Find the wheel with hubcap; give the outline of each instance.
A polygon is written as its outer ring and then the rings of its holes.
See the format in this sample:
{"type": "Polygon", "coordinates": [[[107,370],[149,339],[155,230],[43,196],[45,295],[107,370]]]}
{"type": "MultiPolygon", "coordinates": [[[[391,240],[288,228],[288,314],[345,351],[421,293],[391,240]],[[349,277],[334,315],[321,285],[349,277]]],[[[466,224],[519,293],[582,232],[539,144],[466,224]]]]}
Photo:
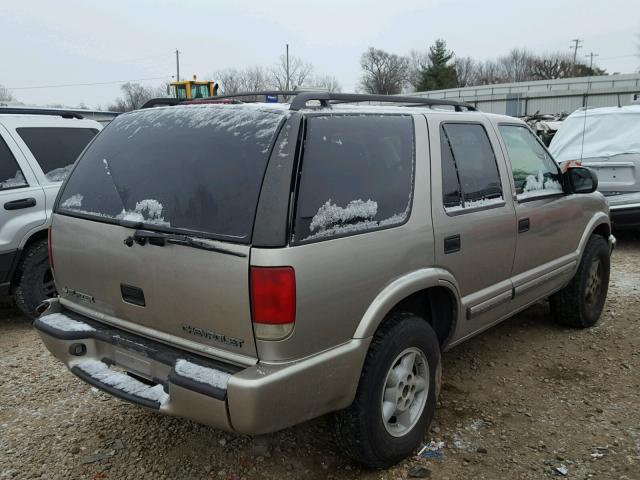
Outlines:
{"type": "Polygon", "coordinates": [[[587,243],[580,264],[576,273],[568,285],[563,289],[550,297],[550,304],[552,313],[557,322],[571,327],[586,328],[594,325],[598,320],[604,307],[608,290],[610,270],[610,251],[608,243],[602,236],[593,235],[587,243]]]}
{"type": "Polygon", "coordinates": [[[366,357],[355,399],[351,406],[335,414],[335,432],[336,440],[341,449],[354,459],[372,468],[388,468],[411,454],[422,440],[434,414],[441,371],[440,346],[436,334],[426,320],[408,312],[398,312],[390,315],[383,323],[375,334],[366,357]]]}

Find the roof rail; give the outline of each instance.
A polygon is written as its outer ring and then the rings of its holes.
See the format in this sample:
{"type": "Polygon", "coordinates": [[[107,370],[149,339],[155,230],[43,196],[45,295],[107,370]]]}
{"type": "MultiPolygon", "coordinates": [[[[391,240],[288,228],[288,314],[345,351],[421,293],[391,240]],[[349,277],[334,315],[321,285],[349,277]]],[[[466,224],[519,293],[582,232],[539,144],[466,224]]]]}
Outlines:
{"type": "Polygon", "coordinates": [[[37,115],[51,115],[60,116],[64,118],[84,119],[84,116],[78,113],[60,109],[32,108],[8,107],[0,107],[0,114],[14,114],[37,115]]]}
{"type": "Polygon", "coordinates": [[[294,91],[283,91],[272,90],[268,91],[261,91],[243,92],[227,95],[188,100],[182,100],[174,98],[160,98],[149,100],[140,108],[147,108],[158,106],[176,105],[182,103],[194,104],[203,103],[210,103],[214,100],[237,99],[243,97],[270,96],[290,96],[294,97],[290,105],[290,110],[302,110],[309,101],[318,100],[323,107],[330,107],[331,102],[347,103],[352,102],[362,102],[369,101],[387,103],[422,105],[431,107],[436,106],[452,106],[457,111],[477,111],[477,108],[470,104],[458,101],[445,99],[438,99],[410,96],[342,93],[337,93],[322,91],[310,91],[306,90],[294,91]]]}
{"type": "Polygon", "coordinates": [[[292,100],[290,110],[299,110],[305,108],[307,101],[319,100],[322,106],[329,106],[329,101],[340,102],[360,102],[369,101],[389,103],[412,104],[430,106],[453,106],[456,111],[463,111],[464,108],[468,111],[478,111],[473,105],[466,103],[452,100],[427,98],[426,97],[367,94],[334,93],[330,92],[298,92],[297,96],[292,100]]]}

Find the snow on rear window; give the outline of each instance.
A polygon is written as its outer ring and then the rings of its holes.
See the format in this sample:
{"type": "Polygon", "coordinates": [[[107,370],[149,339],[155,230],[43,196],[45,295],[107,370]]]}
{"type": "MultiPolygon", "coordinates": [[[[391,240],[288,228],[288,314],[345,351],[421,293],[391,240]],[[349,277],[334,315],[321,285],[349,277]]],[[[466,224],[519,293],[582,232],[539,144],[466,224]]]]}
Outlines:
{"type": "Polygon", "coordinates": [[[275,135],[289,113],[280,108],[244,105],[194,105],[148,109],[125,114],[114,119],[89,147],[79,160],[61,195],[56,211],[60,213],[77,214],[113,223],[123,220],[143,223],[149,228],[168,228],[240,243],[249,243],[263,175],[275,135]],[[67,200],[82,195],[81,202],[67,200]]]}
{"type": "Polygon", "coordinates": [[[310,228],[310,232],[322,231],[329,228],[362,221],[371,220],[376,216],[378,207],[377,202],[370,200],[364,201],[360,199],[349,202],[345,208],[341,207],[335,204],[329,199],[326,203],[322,205],[311,221],[310,228]]]}
{"type": "Polygon", "coordinates": [[[183,359],[178,359],[175,365],[175,370],[178,375],[182,376],[201,383],[207,384],[213,387],[226,390],[228,381],[231,376],[229,373],[214,369],[198,365],[183,359]]]}
{"type": "Polygon", "coordinates": [[[27,186],[27,183],[23,175],[21,170],[17,170],[14,176],[10,178],[5,179],[2,181],[0,181],[0,189],[13,188],[18,187],[27,186]]]}

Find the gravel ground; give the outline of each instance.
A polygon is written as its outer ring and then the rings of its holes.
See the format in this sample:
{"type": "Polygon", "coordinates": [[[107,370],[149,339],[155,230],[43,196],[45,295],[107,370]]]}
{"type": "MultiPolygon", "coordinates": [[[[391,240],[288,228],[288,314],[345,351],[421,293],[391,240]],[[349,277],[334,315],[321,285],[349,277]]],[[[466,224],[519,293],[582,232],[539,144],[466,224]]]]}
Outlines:
{"type": "Polygon", "coordinates": [[[333,445],[327,417],[274,434],[257,438],[228,434],[181,419],[164,417],[120,401],[87,386],[66,370],[47,352],[30,326],[11,308],[0,311],[0,478],[99,479],[179,478],[192,479],[402,479],[413,476],[443,479],[534,479],[560,477],[579,479],[640,479],[640,237],[621,235],[614,256],[609,298],[599,325],[583,332],[556,326],[550,318],[547,304],[541,303],[445,354],[443,389],[436,417],[424,441],[443,441],[440,458],[412,458],[384,472],[364,469],[346,459],[333,445]]]}

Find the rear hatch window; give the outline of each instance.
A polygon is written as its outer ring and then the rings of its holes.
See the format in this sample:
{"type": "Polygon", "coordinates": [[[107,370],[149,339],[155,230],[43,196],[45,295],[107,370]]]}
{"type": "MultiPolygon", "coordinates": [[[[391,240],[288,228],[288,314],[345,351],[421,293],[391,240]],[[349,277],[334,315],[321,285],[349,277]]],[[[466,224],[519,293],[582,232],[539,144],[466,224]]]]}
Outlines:
{"type": "Polygon", "coordinates": [[[89,128],[45,127],[25,127],[16,129],[18,133],[32,153],[49,182],[59,182],[64,180],[72,168],[75,161],[82,151],[98,132],[98,130],[89,128]]]}
{"type": "Polygon", "coordinates": [[[99,221],[173,232],[185,232],[222,240],[249,243],[262,179],[274,138],[286,114],[286,110],[262,105],[192,105],[143,110],[119,116],[109,124],[87,150],[74,169],[59,198],[57,212],[99,221]]]}

